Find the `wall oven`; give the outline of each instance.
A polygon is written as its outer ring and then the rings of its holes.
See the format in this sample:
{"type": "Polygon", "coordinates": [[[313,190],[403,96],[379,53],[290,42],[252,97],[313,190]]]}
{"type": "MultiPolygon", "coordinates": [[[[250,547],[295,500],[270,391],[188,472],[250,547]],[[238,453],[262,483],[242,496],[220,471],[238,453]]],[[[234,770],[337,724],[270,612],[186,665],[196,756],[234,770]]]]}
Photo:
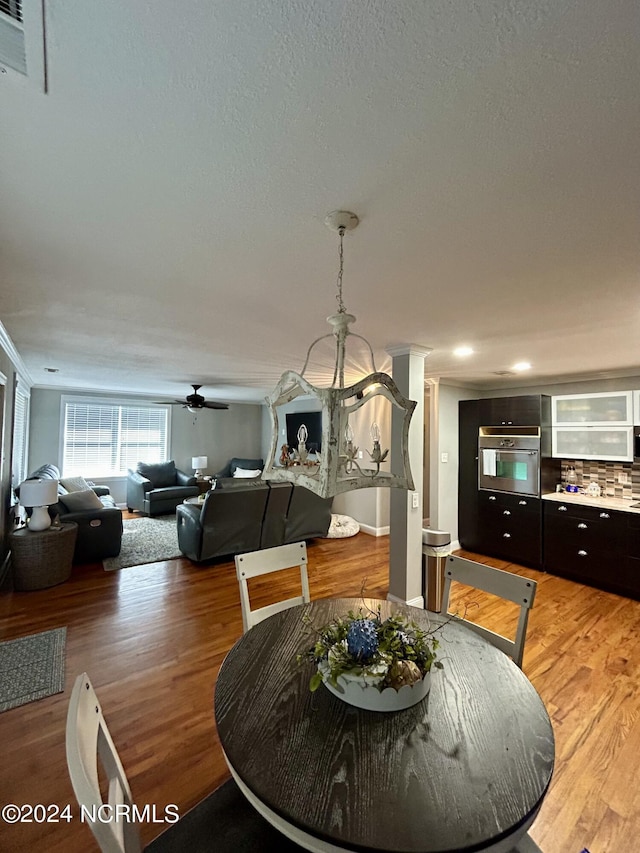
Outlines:
{"type": "Polygon", "coordinates": [[[535,496],[540,495],[540,439],[539,428],[522,428],[531,430],[531,434],[496,434],[495,428],[481,427],[479,436],[478,483],[480,489],[535,496]]]}

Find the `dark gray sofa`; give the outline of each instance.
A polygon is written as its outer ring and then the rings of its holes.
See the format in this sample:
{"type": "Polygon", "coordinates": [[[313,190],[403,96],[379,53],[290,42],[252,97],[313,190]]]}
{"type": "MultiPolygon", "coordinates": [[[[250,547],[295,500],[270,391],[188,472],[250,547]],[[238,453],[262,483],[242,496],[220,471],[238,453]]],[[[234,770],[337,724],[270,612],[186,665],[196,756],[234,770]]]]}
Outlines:
{"type": "Polygon", "coordinates": [[[127,507],[130,511],[137,510],[148,516],[172,513],[185,499],[199,494],[196,477],[187,474],[176,468],[174,460],[161,463],[138,463],[135,471],[129,468],[127,478],[127,507]]]}
{"type": "MultiPolygon", "coordinates": [[[[79,509],[70,512],[64,504],[64,496],[68,494],[67,490],[59,483],[58,490],[59,499],[57,503],[49,507],[49,513],[53,520],[58,516],[61,523],[75,522],[78,526],[78,530],[73,559],[75,563],[98,562],[106,558],[116,556],[120,553],[123,529],[122,512],[116,505],[108,487],[104,486],[91,486],[91,490],[99,497],[102,508],[79,509]]],[[[45,464],[30,474],[27,479],[51,479],[60,480],[60,471],[54,464],[45,464]]],[[[19,497],[19,486],[15,491],[19,497]]]]}
{"type": "Polygon", "coordinates": [[[326,536],[330,525],[332,498],[322,499],[305,488],[287,483],[273,483],[259,479],[224,479],[218,480],[217,488],[207,493],[202,505],[184,504],[177,507],[178,542],[181,552],[194,562],[202,562],[216,558],[326,536]]]}

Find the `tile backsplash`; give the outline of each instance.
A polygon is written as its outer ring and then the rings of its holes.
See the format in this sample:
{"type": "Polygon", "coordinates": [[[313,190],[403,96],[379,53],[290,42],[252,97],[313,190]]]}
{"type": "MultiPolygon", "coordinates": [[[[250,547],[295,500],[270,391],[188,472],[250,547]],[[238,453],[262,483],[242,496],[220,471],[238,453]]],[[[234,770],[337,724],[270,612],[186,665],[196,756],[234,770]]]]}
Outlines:
{"type": "Polygon", "coordinates": [[[591,482],[597,482],[603,493],[611,497],[640,500],[640,464],[631,463],[603,462],[587,460],[562,460],[562,484],[566,482],[567,469],[571,466],[575,468],[578,485],[586,489],[591,482]],[[619,482],[626,478],[628,482],[619,482]]]}

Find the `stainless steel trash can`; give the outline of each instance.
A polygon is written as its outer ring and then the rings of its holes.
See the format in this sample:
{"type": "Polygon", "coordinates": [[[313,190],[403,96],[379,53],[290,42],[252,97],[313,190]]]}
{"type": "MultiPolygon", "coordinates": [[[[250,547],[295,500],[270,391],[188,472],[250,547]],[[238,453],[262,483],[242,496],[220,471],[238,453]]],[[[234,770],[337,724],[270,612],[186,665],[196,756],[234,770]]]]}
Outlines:
{"type": "Polygon", "coordinates": [[[425,605],[426,609],[435,612],[440,612],[442,608],[442,598],[446,557],[451,553],[451,536],[449,532],[430,529],[423,529],[422,535],[423,549],[423,572],[425,605]]]}

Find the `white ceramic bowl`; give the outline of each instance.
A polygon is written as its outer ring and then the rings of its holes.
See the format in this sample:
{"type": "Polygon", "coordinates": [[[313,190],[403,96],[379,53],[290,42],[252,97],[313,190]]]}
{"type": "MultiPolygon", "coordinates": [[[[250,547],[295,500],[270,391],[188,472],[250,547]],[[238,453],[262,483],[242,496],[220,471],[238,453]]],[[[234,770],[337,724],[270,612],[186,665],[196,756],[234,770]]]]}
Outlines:
{"type": "MultiPolygon", "coordinates": [[[[429,692],[431,680],[431,673],[427,672],[422,680],[411,686],[406,685],[398,690],[388,687],[381,691],[376,686],[380,680],[380,676],[352,675],[346,673],[338,676],[337,680],[340,690],[331,685],[328,681],[323,681],[324,686],[336,697],[353,706],[367,710],[387,712],[402,710],[411,707],[421,701],[429,692]]],[[[328,674],[328,665],[321,663],[318,668],[328,674]]]]}

